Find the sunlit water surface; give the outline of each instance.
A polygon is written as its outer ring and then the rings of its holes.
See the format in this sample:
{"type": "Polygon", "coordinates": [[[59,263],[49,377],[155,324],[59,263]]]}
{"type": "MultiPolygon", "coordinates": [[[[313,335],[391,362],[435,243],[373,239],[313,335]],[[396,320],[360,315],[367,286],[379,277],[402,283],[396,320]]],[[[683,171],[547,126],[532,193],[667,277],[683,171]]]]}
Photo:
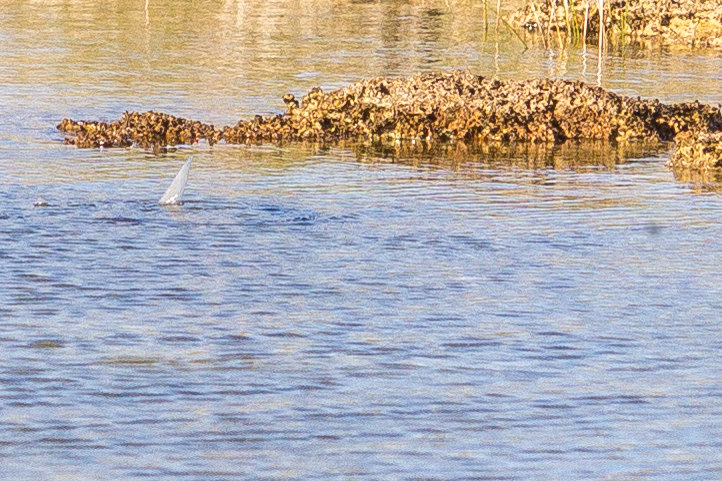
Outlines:
{"type": "Polygon", "coordinates": [[[528,49],[506,31],[485,34],[479,8],[393,2],[146,2],[6,2],[0,11],[0,297],[0,476],[7,480],[114,479],[220,480],[225,479],[601,479],[706,480],[722,478],[721,200],[716,179],[677,179],[664,167],[667,151],[642,149],[627,159],[609,150],[557,149],[538,157],[519,151],[406,153],[382,152],[362,146],[193,146],[157,157],[138,149],[98,151],[65,147],[54,127],[62,117],[115,119],[126,109],[155,109],[225,125],[255,114],[282,110],[281,96],[288,91],[300,95],[316,84],[331,89],[370,75],[398,75],[459,67],[502,79],[553,76],[581,79],[627,94],[675,100],[722,101],[721,59],[713,54],[615,50],[599,62],[595,51],[528,49]],[[189,154],[196,154],[184,206],[163,208],[156,202],[189,154]]]}

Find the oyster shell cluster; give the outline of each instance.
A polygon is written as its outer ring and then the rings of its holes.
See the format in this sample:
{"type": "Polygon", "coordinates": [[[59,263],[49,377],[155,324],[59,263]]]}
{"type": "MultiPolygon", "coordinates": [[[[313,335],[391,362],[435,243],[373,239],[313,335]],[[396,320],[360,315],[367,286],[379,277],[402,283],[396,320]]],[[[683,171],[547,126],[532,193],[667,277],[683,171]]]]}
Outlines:
{"type": "Polygon", "coordinates": [[[595,140],[621,142],[632,140],[672,141],[682,132],[700,133],[722,131],[722,114],[718,108],[698,103],[665,104],[658,101],[621,96],[603,89],[575,81],[548,79],[503,82],[462,71],[421,74],[406,78],[373,78],[327,93],[315,87],[299,103],[291,93],[283,97],[288,110],[282,114],[239,121],[235,126],[221,128],[156,112],[124,113],[120,120],[113,122],[92,122],[64,119],[57,127],[67,135],[66,142],[80,147],[122,147],[136,144],[144,147],[189,144],[205,139],[211,144],[220,141],[232,144],[257,142],[366,140],[379,141],[420,140],[430,142],[463,141],[469,143],[503,142],[559,143],[569,140],[595,140]]]}
{"type": "MultiPolygon", "coordinates": [[[[722,2],[715,0],[604,0],[604,24],[606,32],[623,36],[636,40],[654,40],[667,45],[708,48],[722,48],[722,2]]],[[[566,6],[564,0],[531,0],[510,15],[508,20],[511,25],[531,31],[536,31],[544,33],[551,31],[565,31],[570,28],[582,29],[587,7],[589,8],[587,29],[590,34],[598,34],[600,25],[598,4],[596,0],[576,2],[568,2],[566,6]]]]}
{"type": "Polygon", "coordinates": [[[66,143],[86,148],[96,148],[127,147],[135,145],[145,148],[156,148],[160,146],[184,144],[192,144],[204,139],[212,145],[219,140],[219,132],[211,125],[178,117],[163,113],[150,111],[145,113],[129,112],[124,112],[120,120],[109,122],[62,120],[57,128],[66,134],[66,143]]]}
{"type": "Polygon", "coordinates": [[[686,132],[679,135],[675,141],[675,148],[670,159],[667,164],[671,168],[678,169],[704,171],[713,168],[722,168],[722,132],[686,132]]]}

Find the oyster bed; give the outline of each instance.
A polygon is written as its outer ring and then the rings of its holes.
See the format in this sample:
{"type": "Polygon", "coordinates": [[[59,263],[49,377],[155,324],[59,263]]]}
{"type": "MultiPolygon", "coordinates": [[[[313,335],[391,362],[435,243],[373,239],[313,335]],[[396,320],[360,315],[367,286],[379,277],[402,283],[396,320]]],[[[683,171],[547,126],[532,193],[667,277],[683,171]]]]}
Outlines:
{"type": "Polygon", "coordinates": [[[231,144],[259,142],[306,141],[330,142],[344,140],[453,142],[460,141],[468,143],[501,142],[560,143],[570,140],[597,140],[613,142],[636,140],[663,142],[678,139],[676,147],[684,153],[672,155],[671,164],[698,169],[722,167],[721,149],[690,149],[688,143],[718,145],[720,136],[708,135],[722,130],[722,114],[719,108],[697,102],[666,104],[659,101],[621,96],[603,89],[575,81],[544,79],[502,82],[462,71],[422,74],[404,78],[373,78],[327,93],[315,87],[299,103],[291,93],[283,97],[288,110],[282,114],[239,121],[236,125],[219,128],[212,125],[156,112],[125,112],[120,120],[109,122],[62,120],[58,127],[66,136],[65,142],[80,147],[125,147],[133,145],[154,148],[180,144],[191,144],[203,139],[211,144],[221,141],[231,144]],[[696,151],[703,151],[706,155],[695,157],[696,151]]]}
{"type": "Polygon", "coordinates": [[[688,132],[679,135],[675,142],[675,149],[668,163],[669,166],[678,169],[705,170],[712,168],[722,168],[722,132],[688,132]]]}
{"type": "MultiPolygon", "coordinates": [[[[718,0],[643,0],[631,2],[627,0],[605,0],[603,16],[604,31],[611,35],[619,35],[632,40],[651,40],[670,46],[700,48],[722,48],[722,3],[718,0]]],[[[532,0],[510,15],[508,19],[511,25],[531,31],[546,33],[553,31],[567,31],[580,33],[584,27],[584,18],[587,17],[587,29],[590,34],[598,34],[600,29],[598,1],[566,2],[562,0],[532,0]]]]}

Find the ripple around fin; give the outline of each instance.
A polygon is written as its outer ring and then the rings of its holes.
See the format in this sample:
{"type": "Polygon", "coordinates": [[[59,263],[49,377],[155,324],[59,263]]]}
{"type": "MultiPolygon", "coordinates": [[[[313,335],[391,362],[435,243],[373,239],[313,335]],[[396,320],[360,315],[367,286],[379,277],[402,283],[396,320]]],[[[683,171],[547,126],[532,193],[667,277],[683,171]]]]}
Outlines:
{"type": "Polygon", "coordinates": [[[181,168],[164,194],[159,201],[159,205],[178,205],[182,203],[181,199],[185,189],[188,179],[189,172],[193,156],[189,156],[189,158],[181,168]]]}

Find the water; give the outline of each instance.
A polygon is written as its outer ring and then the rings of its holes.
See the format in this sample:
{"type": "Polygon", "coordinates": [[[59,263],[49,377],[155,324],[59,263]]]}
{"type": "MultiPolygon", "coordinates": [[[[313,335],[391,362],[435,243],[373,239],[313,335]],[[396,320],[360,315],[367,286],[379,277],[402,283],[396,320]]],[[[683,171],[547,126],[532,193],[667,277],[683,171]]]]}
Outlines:
{"type": "MultiPolygon", "coordinates": [[[[62,117],[116,119],[124,109],[154,109],[224,124],[258,113],[282,110],[283,92],[302,93],[314,85],[338,86],[365,76],[462,67],[502,78],[553,75],[597,81],[596,58],[575,50],[560,53],[535,47],[524,53],[511,35],[484,39],[479,16],[441,6],[334,2],[196,2],[188,4],[119,1],[110,6],[85,2],[10,2],[0,12],[0,106],[0,413],[0,480],[141,479],[594,479],[707,480],[722,477],[722,349],[718,334],[722,295],[719,182],[677,179],[664,166],[667,151],[641,149],[625,160],[612,150],[561,148],[531,161],[529,153],[436,151],[432,154],[381,152],[362,146],[192,146],[157,157],[138,149],[80,150],[62,145],[54,126],[62,117]],[[188,155],[195,154],[184,206],[161,207],[156,203],[188,155]]],[[[677,100],[721,101],[720,58],[707,53],[625,52],[605,56],[602,84],[619,92],[677,100]]]]}

